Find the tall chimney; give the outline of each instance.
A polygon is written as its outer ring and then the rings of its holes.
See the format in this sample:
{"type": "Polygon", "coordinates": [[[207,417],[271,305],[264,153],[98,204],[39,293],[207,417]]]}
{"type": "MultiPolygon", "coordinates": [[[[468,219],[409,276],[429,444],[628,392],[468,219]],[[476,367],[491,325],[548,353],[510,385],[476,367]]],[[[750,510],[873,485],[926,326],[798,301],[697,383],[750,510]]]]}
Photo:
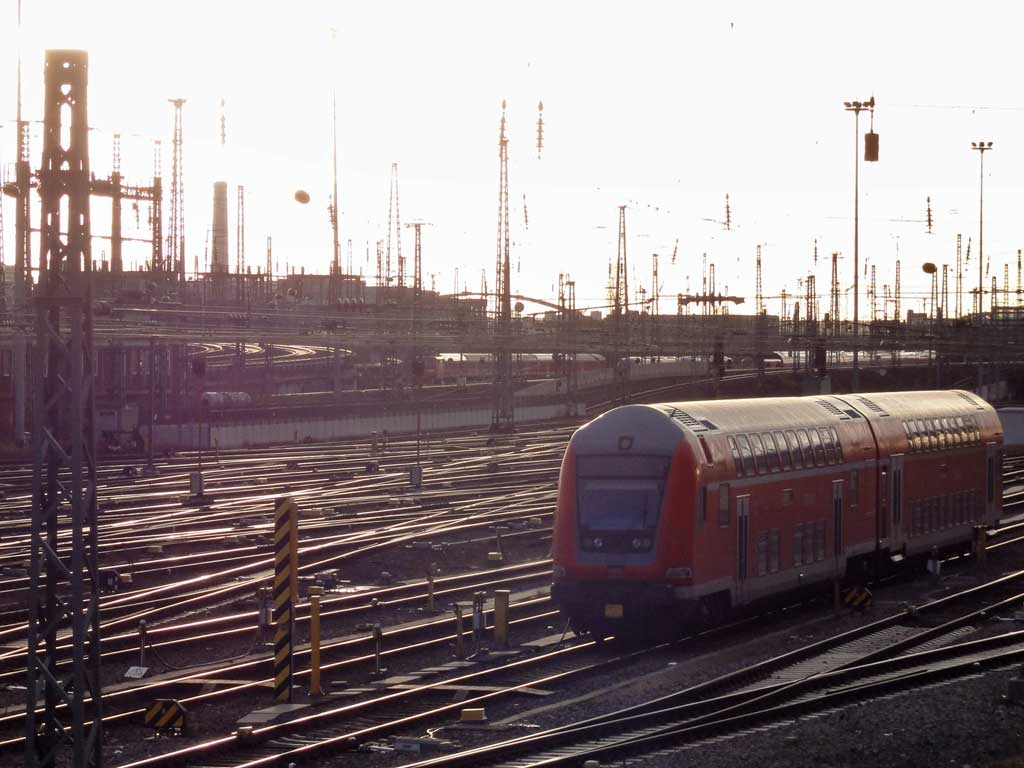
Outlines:
{"type": "Polygon", "coordinates": [[[211,272],[216,273],[225,273],[229,272],[228,225],[227,182],[214,182],[213,218],[212,233],[213,240],[212,245],[211,272]]]}

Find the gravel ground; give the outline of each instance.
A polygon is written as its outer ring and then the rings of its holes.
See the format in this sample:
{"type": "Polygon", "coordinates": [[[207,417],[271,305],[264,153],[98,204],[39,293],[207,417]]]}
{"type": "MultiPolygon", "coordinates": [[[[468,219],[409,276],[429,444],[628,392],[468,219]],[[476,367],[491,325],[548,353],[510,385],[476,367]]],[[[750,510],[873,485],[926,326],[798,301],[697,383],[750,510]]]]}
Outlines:
{"type": "MultiPolygon", "coordinates": [[[[1008,680],[1017,670],[1007,669],[888,697],[782,725],[768,726],[745,735],[720,739],[626,761],[610,761],[604,765],[673,766],[796,766],[935,766],[1024,768],[1024,709],[1004,701],[1008,680]]],[[[475,746],[582,719],[674,692],[693,684],[902,609],[907,602],[919,603],[965,587],[977,574],[967,569],[956,575],[950,568],[939,585],[923,578],[887,587],[877,596],[875,608],[866,615],[846,613],[836,617],[813,608],[808,610],[819,618],[799,620],[744,642],[719,643],[717,648],[686,646],[640,669],[628,669],[598,678],[574,681],[569,691],[543,701],[514,699],[487,709],[494,727],[477,731],[452,724],[437,735],[457,741],[463,747],[475,746]]],[[[408,754],[394,752],[339,756],[318,761],[323,766],[377,765],[394,767],[418,759],[408,754]]],[[[1006,547],[991,558],[985,576],[1019,568],[1020,555],[1006,547]]],[[[965,640],[1005,631],[1007,625],[990,621],[965,640]]]]}

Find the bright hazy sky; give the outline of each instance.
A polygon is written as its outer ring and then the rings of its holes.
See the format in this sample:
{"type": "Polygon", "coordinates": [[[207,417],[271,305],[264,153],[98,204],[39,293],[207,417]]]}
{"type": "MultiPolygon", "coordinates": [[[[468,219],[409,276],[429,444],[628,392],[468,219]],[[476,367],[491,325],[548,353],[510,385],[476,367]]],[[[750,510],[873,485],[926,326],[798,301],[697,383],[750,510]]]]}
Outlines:
{"type": "MultiPolygon", "coordinates": [[[[348,238],[354,242],[354,265],[374,277],[373,242],[385,236],[391,162],[399,163],[402,219],[432,222],[423,232],[424,274],[437,273],[438,289],[451,290],[454,267],[471,290],[479,290],[481,267],[493,287],[498,181],[497,134],[502,99],[508,100],[514,291],[550,298],[559,272],[572,273],[580,305],[603,303],[608,261],[615,256],[618,205],[626,204],[631,285],[650,285],[651,253],[660,253],[663,296],[700,288],[702,253],[718,265],[718,287],[753,297],[754,248],[763,243],[765,295],[775,297],[812,269],[813,240],[819,240],[818,285],[826,310],[830,252],[840,251],[843,287],[852,283],[854,126],[842,102],[876,96],[882,160],[861,166],[861,263],[877,265],[879,287],[893,281],[897,246],[902,259],[905,297],[926,291],[923,261],[954,264],[957,232],[974,239],[966,286],[977,284],[979,159],[971,140],[995,141],[985,160],[985,253],[1001,285],[1004,261],[1016,288],[1016,251],[1024,242],[1018,223],[1024,203],[1024,101],[1017,86],[1019,43],[1015,5],[1007,4],[887,3],[324,2],[23,2],[23,108],[26,119],[41,119],[43,50],[51,47],[89,50],[92,170],[109,174],[111,134],[122,132],[122,170],[128,180],[145,183],[152,170],[152,139],[162,138],[164,175],[169,192],[172,97],[185,97],[185,173],[188,268],[204,247],[216,177],[229,181],[231,262],[235,264],[234,185],[246,186],[246,261],[262,266],[269,234],[279,263],[325,272],[330,258],[330,110],[332,85],[337,89],[342,262],[348,238]],[[544,101],[545,149],[538,161],[534,133],[539,99],[544,101]],[[227,148],[219,148],[219,98],[227,100],[227,148]],[[927,235],[923,221],[928,195],[934,204],[935,234],[927,235]],[[731,196],[733,232],[720,226],[726,192],[731,196]],[[301,207],[291,197],[297,188],[308,190],[313,202],[301,207]],[[529,229],[524,229],[523,195],[529,210],[529,229]],[[677,238],[677,264],[668,263],[677,238]]],[[[14,161],[16,0],[0,4],[6,44],[0,50],[0,163],[14,161]]],[[[13,262],[13,201],[4,199],[6,261],[13,262]]],[[[108,233],[109,205],[93,207],[94,233],[108,233]]],[[[125,247],[128,262],[146,258],[148,246],[125,247]]],[[[405,229],[402,242],[411,274],[413,239],[405,229]]],[[[125,206],[126,236],[135,217],[125,206]]],[[[41,125],[32,134],[37,154],[41,125]]],[[[96,240],[94,255],[109,247],[96,240]]]]}

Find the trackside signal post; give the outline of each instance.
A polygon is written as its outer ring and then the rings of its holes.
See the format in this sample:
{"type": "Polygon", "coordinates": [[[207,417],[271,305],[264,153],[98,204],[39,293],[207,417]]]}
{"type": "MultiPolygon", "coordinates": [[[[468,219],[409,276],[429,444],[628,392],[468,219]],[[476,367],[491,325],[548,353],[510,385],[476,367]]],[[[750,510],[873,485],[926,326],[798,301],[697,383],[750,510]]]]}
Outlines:
{"type": "Polygon", "coordinates": [[[274,514],[274,561],[273,618],[275,626],[274,647],[274,700],[280,703],[290,703],[292,698],[294,608],[298,595],[298,509],[291,497],[283,497],[276,500],[274,514]]]}

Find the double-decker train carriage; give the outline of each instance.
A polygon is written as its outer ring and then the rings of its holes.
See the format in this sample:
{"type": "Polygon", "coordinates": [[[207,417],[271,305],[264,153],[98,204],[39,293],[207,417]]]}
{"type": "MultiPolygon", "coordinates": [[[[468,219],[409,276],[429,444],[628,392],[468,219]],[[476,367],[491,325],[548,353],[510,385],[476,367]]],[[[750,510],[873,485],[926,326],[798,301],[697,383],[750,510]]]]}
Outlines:
{"type": "Polygon", "coordinates": [[[610,411],[576,431],[563,458],[553,536],[554,599],[579,631],[640,632],[658,623],[677,632],[720,621],[739,607],[832,581],[862,579],[875,563],[884,566],[931,551],[970,546],[974,525],[995,523],[1001,508],[1000,470],[1003,434],[996,410],[975,395],[962,391],[928,391],[623,406],[610,411]]]}

